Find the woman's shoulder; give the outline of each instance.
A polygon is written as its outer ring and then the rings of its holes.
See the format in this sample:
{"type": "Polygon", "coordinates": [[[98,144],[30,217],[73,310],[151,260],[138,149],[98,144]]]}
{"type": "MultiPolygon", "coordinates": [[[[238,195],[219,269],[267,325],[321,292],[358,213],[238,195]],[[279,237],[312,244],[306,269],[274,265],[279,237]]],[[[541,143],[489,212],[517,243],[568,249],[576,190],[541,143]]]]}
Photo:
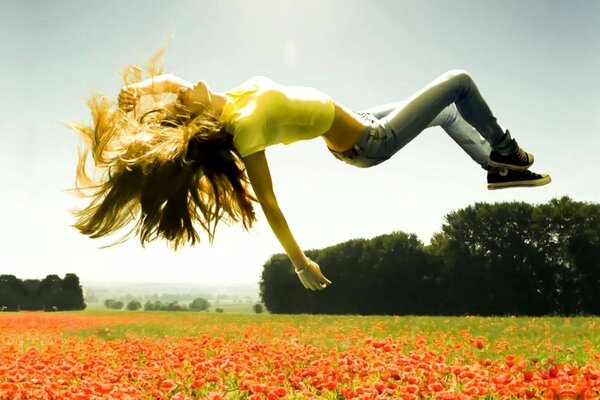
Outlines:
{"type": "Polygon", "coordinates": [[[248,79],[247,82],[257,84],[259,85],[264,84],[273,84],[274,82],[269,78],[265,76],[261,75],[257,75],[248,79]]]}
{"type": "Polygon", "coordinates": [[[224,93],[231,98],[237,99],[247,94],[250,94],[258,91],[262,88],[267,88],[276,84],[270,78],[260,75],[252,76],[242,83],[224,93]]]}

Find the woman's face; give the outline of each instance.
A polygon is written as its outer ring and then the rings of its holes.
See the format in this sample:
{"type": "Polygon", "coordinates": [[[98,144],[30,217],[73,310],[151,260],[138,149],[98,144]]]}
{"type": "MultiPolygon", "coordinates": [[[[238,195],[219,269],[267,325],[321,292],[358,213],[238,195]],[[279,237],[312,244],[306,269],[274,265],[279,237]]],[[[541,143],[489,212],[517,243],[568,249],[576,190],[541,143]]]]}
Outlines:
{"type": "Polygon", "coordinates": [[[198,81],[193,88],[181,89],[178,94],[178,99],[182,105],[189,109],[194,114],[198,114],[205,109],[211,109],[213,108],[211,92],[205,81],[198,81]]]}
{"type": "Polygon", "coordinates": [[[177,93],[177,97],[174,102],[172,98],[168,99],[164,96],[158,100],[155,96],[143,96],[137,105],[139,115],[142,115],[142,120],[147,120],[150,118],[154,120],[161,120],[168,117],[181,116],[193,117],[202,114],[206,109],[213,110],[212,94],[205,81],[200,81],[192,87],[180,89],[177,93]]]}

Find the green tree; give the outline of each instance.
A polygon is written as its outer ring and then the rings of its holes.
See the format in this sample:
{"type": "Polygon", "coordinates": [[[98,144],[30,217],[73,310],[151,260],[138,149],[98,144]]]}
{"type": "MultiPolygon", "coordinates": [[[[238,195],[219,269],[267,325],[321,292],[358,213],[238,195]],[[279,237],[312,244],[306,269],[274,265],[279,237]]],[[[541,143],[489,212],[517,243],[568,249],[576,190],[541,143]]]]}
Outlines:
{"type": "Polygon", "coordinates": [[[522,202],[492,204],[479,203],[448,214],[441,233],[432,242],[432,246],[444,245],[436,251],[442,254],[446,265],[445,272],[451,276],[452,285],[447,295],[454,306],[454,312],[460,314],[468,313],[473,314],[545,314],[543,288],[543,254],[533,241],[535,227],[532,222],[533,206],[522,202]]]}
{"type": "Polygon", "coordinates": [[[113,309],[119,310],[123,308],[124,307],[124,303],[122,301],[118,300],[119,301],[112,301],[112,303],[110,303],[110,308],[113,309]]]}
{"type": "Polygon", "coordinates": [[[275,255],[265,264],[260,285],[261,301],[271,313],[318,313],[341,314],[403,314],[432,311],[430,305],[435,303],[436,295],[433,291],[439,271],[436,257],[424,250],[424,246],[415,235],[410,235],[399,232],[368,239],[356,239],[320,250],[307,250],[307,255],[317,262],[326,276],[334,283],[325,290],[320,292],[308,291],[302,287],[288,258],[282,254],[275,255]]]}
{"type": "Polygon", "coordinates": [[[114,299],[105,299],[104,303],[103,303],[105,308],[111,309],[112,308],[112,304],[117,300],[114,299]]]}
{"type": "Polygon", "coordinates": [[[71,273],[67,273],[61,283],[61,296],[59,302],[60,310],[82,310],[86,308],[86,305],[84,299],[82,287],[80,284],[79,277],[75,274],[71,273]]]}
{"type": "Polygon", "coordinates": [[[356,239],[323,249],[306,251],[307,255],[319,264],[323,272],[333,283],[324,291],[312,292],[302,287],[287,256],[283,254],[273,255],[263,266],[260,284],[261,301],[271,313],[390,314],[471,314],[492,315],[513,314],[540,315],[557,313],[565,315],[600,314],[600,260],[597,256],[600,246],[600,205],[574,201],[566,196],[538,206],[522,202],[478,203],[447,214],[441,231],[432,236],[430,245],[424,246],[415,235],[398,232],[369,239],[356,239]]]}
{"type": "Polygon", "coordinates": [[[546,297],[550,307],[553,311],[563,315],[572,315],[582,313],[598,313],[600,297],[597,290],[600,279],[597,255],[600,248],[600,204],[581,202],[575,201],[566,196],[536,207],[534,219],[537,229],[535,238],[537,246],[543,249],[548,278],[546,289],[546,297]]]}
{"type": "Polygon", "coordinates": [[[142,305],[140,301],[134,299],[134,300],[129,301],[126,306],[126,309],[130,311],[136,311],[142,308],[142,305]]]}
{"type": "Polygon", "coordinates": [[[43,310],[44,308],[40,297],[38,293],[41,283],[40,279],[27,279],[22,281],[21,280],[24,291],[23,293],[24,295],[20,305],[20,310],[43,310]]]}
{"type": "Polygon", "coordinates": [[[566,196],[540,205],[533,205],[521,202],[489,204],[481,203],[448,214],[441,232],[433,237],[431,251],[441,256],[444,261],[445,274],[450,278],[449,298],[454,311],[458,313],[539,315],[557,313],[564,315],[598,312],[598,298],[594,289],[600,281],[598,263],[593,255],[599,250],[600,225],[600,205],[576,202],[566,196]]]}
{"type": "Polygon", "coordinates": [[[153,304],[154,304],[154,310],[157,311],[163,311],[167,310],[167,304],[163,304],[160,300],[155,300],[153,304]]]}
{"type": "Polygon", "coordinates": [[[597,254],[600,248],[600,235],[596,232],[590,229],[582,229],[578,234],[571,238],[568,248],[569,253],[572,255],[573,268],[578,271],[578,301],[577,303],[578,311],[585,314],[600,315],[600,294],[598,289],[600,286],[600,259],[597,254]]]}
{"type": "Polygon", "coordinates": [[[62,300],[61,302],[62,292],[62,284],[63,280],[59,276],[54,274],[50,274],[45,277],[41,282],[36,295],[40,298],[40,301],[44,310],[60,310],[62,306],[62,300]]]}
{"type": "Polygon", "coordinates": [[[73,274],[67,274],[63,280],[55,274],[46,276],[43,280],[33,279],[21,280],[12,275],[0,275],[0,309],[13,310],[43,310],[48,311],[80,309],[85,306],[81,289],[79,285],[79,278],[73,274]]]}
{"type": "Polygon", "coordinates": [[[0,310],[7,311],[18,311],[25,298],[26,290],[23,286],[22,282],[13,275],[0,275],[0,310]]]}
{"type": "Polygon", "coordinates": [[[189,309],[193,311],[202,311],[206,310],[210,307],[210,303],[204,298],[198,297],[193,300],[189,305],[189,309]]]}
{"type": "Polygon", "coordinates": [[[259,303],[257,303],[253,305],[253,309],[256,314],[260,314],[263,313],[263,305],[259,303]]]}
{"type": "Polygon", "coordinates": [[[261,300],[268,310],[274,313],[298,313],[308,309],[297,300],[304,297],[303,294],[304,289],[298,280],[290,261],[285,254],[275,254],[264,264],[260,284],[260,294],[261,300]]]}
{"type": "Polygon", "coordinates": [[[166,308],[167,311],[186,311],[188,310],[186,306],[184,305],[179,304],[179,302],[177,301],[171,301],[173,302],[169,302],[166,308]]]}

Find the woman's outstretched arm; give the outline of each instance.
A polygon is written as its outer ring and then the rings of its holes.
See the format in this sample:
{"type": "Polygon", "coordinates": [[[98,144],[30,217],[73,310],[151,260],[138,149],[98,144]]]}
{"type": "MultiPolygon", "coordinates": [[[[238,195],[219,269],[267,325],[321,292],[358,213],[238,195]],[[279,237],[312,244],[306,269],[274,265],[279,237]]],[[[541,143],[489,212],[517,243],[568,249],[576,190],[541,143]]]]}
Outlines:
{"type": "Polygon", "coordinates": [[[321,290],[331,283],[328,279],[323,276],[318,265],[306,256],[296,241],[278,204],[273,190],[271,177],[268,165],[264,151],[259,151],[244,158],[247,173],[255,195],[261,206],[272,230],[278,239],[294,266],[302,283],[306,288],[314,290],[321,290]]]}
{"type": "Polygon", "coordinates": [[[182,89],[188,89],[193,88],[193,84],[172,74],[164,74],[152,77],[133,84],[126,85],[122,87],[118,96],[118,100],[119,106],[126,109],[134,106],[137,100],[140,96],[170,92],[171,93],[175,93],[182,89]]]}
{"type": "Polygon", "coordinates": [[[126,87],[135,91],[140,95],[156,94],[168,92],[174,93],[183,88],[192,88],[193,84],[172,74],[164,74],[162,75],[158,75],[148,79],[132,84],[126,86],[126,87]]]}

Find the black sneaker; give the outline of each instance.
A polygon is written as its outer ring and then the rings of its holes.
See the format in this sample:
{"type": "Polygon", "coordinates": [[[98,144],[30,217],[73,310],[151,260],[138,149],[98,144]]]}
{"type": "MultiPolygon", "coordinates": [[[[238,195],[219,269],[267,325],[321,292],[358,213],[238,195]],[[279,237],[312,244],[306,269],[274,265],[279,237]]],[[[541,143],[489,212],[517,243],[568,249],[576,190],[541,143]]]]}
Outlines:
{"type": "Polygon", "coordinates": [[[506,168],[511,170],[522,171],[530,167],[534,161],[533,155],[527,152],[517,145],[515,151],[508,155],[503,155],[495,150],[492,151],[487,162],[489,166],[499,168],[506,168]]]}
{"type": "Polygon", "coordinates": [[[551,182],[550,176],[546,174],[537,174],[528,170],[518,171],[507,169],[502,169],[497,172],[488,172],[487,178],[489,190],[500,189],[514,187],[528,187],[545,185],[551,182]]]}

